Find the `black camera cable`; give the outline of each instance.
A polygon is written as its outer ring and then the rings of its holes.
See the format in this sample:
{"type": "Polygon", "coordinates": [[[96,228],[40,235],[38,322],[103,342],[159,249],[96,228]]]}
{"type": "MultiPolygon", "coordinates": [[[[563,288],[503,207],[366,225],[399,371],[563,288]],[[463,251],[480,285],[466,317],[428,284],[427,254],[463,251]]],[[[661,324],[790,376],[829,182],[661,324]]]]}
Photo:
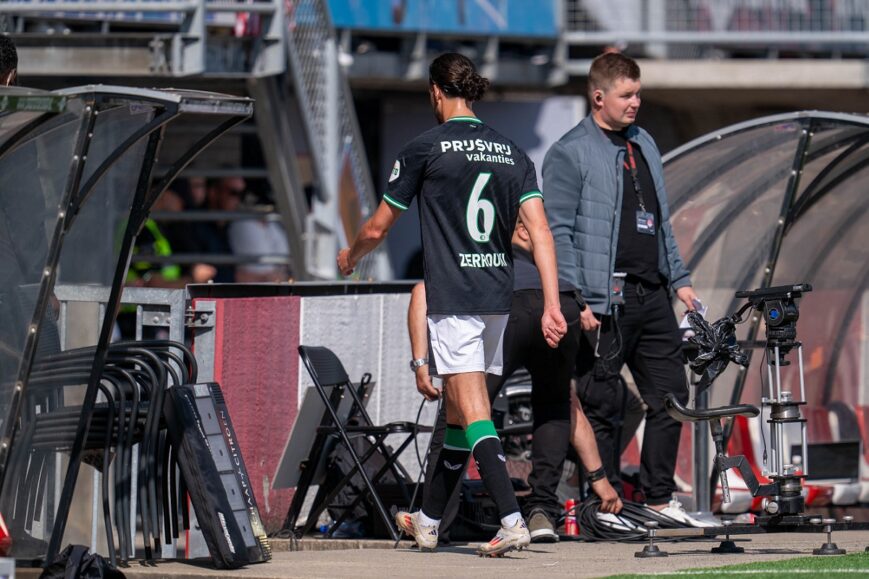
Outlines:
{"type": "MultiPolygon", "coordinates": [[[[607,353],[603,359],[607,365],[607,368],[611,371],[613,370],[608,365],[618,359],[621,354],[623,347],[623,336],[620,328],[619,319],[621,306],[617,305],[613,305],[611,318],[615,335],[615,340],[607,353]]],[[[616,373],[621,369],[615,369],[616,373]]]]}
{"type": "MultiPolygon", "coordinates": [[[[575,506],[574,510],[582,538],[586,541],[639,542],[648,540],[648,532],[644,524],[650,521],[657,522],[660,529],[671,529],[686,528],[683,523],[663,513],[642,504],[624,500],[622,511],[609,517],[609,521],[599,518],[600,499],[594,495],[591,498],[575,506]]],[[[677,541],[686,540],[685,537],[662,538],[658,536],[657,541],[677,541]]]]}

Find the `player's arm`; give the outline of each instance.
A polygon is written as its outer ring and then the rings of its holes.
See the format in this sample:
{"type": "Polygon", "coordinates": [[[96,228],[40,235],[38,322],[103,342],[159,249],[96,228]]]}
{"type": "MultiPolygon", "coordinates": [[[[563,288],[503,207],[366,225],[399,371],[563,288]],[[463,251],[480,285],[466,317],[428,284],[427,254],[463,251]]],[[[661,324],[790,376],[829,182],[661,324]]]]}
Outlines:
{"type": "Polygon", "coordinates": [[[551,347],[555,347],[567,331],[566,323],[561,312],[558,285],[558,275],[554,244],[543,207],[542,199],[539,194],[523,201],[520,206],[519,214],[522,221],[529,233],[533,247],[533,257],[540,274],[544,297],[544,315],[542,322],[544,337],[551,347]]]}
{"type": "MultiPolygon", "coordinates": [[[[571,442],[583,464],[588,472],[593,472],[603,468],[593,429],[584,412],[574,389],[571,387],[571,442]]],[[[616,513],[622,510],[622,501],[606,476],[590,483],[593,490],[601,500],[600,511],[605,512],[616,513]]]]}
{"type": "Polygon", "coordinates": [[[337,257],[337,263],[342,275],[347,276],[351,274],[360,260],[379,245],[402,212],[402,210],[389,204],[382,200],[374,215],[365,222],[350,248],[341,249],[337,257]]]}
{"type": "Polygon", "coordinates": [[[383,194],[383,198],[375,213],[363,226],[350,248],[341,250],[338,255],[338,267],[343,275],[350,275],[360,259],[379,245],[400,214],[409,208],[411,202],[421,187],[427,162],[427,156],[433,146],[429,137],[414,139],[401,151],[388,180],[387,191],[383,194]]]}
{"type": "MultiPolygon", "coordinates": [[[[416,284],[411,293],[411,298],[408,309],[408,330],[411,344],[412,360],[428,359],[428,329],[426,317],[427,309],[427,303],[424,282],[416,284]]],[[[414,369],[417,389],[428,400],[436,400],[440,395],[439,390],[433,386],[430,374],[430,367],[427,363],[414,369]]]]}

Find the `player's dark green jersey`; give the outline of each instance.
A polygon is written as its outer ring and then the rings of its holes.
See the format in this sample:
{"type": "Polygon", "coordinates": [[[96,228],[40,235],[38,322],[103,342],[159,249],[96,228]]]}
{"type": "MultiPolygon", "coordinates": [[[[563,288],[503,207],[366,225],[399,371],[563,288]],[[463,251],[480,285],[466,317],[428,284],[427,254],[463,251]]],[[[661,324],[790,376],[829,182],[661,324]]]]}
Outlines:
{"type": "Polygon", "coordinates": [[[414,198],[418,197],[424,256],[428,314],[504,314],[510,312],[513,278],[511,240],[521,202],[541,196],[533,163],[516,145],[474,117],[455,117],[422,134],[407,144],[395,162],[384,198],[386,202],[400,209],[407,209],[414,198]]]}

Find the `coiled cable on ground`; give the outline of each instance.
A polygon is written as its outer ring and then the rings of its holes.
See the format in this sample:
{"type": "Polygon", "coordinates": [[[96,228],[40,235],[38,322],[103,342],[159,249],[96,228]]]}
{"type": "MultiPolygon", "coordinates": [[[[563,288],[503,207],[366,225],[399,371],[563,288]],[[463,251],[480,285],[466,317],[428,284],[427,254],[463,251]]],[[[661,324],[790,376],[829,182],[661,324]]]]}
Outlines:
{"type": "MultiPolygon", "coordinates": [[[[683,523],[667,515],[639,503],[625,501],[621,512],[601,519],[599,509],[601,502],[598,497],[594,496],[574,507],[575,514],[582,538],[589,541],[641,542],[648,540],[648,533],[645,524],[649,521],[654,521],[658,523],[658,529],[674,529],[687,528],[683,523]]],[[[664,538],[658,536],[657,541],[685,540],[685,537],[664,538]]]]}

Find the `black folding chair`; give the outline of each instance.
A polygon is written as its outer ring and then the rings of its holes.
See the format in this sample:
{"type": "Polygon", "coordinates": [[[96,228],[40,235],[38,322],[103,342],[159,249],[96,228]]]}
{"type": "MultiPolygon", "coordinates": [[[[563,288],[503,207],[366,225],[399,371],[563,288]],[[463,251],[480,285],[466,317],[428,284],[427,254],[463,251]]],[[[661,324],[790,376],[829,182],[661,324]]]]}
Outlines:
{"type": "Polygon", "coordinates": [[[383,425],[374,425],[365,408],[360,392],[365,384],[354,387],[338,357],[330,350],[324,347],[299,346],[299,353],[325,406],[325,411],[314,442],[303,469],[283,528],[294,532],[304,500],[324,453],[329,452],[329,439],[337,439],[337,444],[343,444],[354,465],[334,487],[330,489],[324,499],[313,505],[299,536],[304,536],[316,523],[320,514],[327,508],[336,511],[342,511],[325,534],[330,537],[365,496],[369,496],[392,539],[397,540],[399,535],[391,516],[385,507],[375,486],[386,473],[392,471],[408,502],[411,496],[406,487],[410,478],[397,459],[419,432],[432,432],[432,427],[418,425],[413,422],[393,422],[383,425]],[[358,472],[366,488],[348,505],[332,505],[332,501],[358,472]],[[360,456],[351,442],[351,437],[366,436],[372,445],[360,456]],[[352,408],[347,417],[342,420],[337,411],[346,392],[352,397],[352,408]],[[384,458],[381,466],[371,477],[366,471],[364,464],[376,454],[384,458]],[[394,451],[385,445],[384,438],[395,434],[407,435],[394,451]]]}

